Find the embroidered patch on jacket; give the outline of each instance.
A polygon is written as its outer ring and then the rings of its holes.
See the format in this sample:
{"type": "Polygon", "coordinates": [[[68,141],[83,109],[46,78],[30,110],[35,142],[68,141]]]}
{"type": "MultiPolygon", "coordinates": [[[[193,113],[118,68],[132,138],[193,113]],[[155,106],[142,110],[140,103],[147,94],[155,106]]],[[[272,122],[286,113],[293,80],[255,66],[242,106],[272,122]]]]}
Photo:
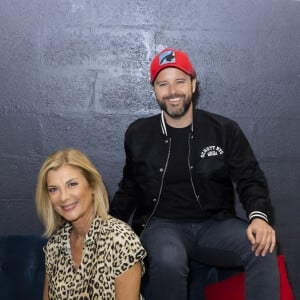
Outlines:
{"type": "Polygon", "coordinates": [[[159,57],[159,65],[163,65],[167,63],[176,63],[175,55],[174,51],[166,51],[162,53],[161,53],[159,57]]]}
{"type": "Polygon", "coordinates": [[[216,156],[221,155],[224,153],[224,152],[221,147],[212,145],[211,146],[205,147],[201,152],[200,157],[203,158],[207,156],[208,157],[216,156]]]}

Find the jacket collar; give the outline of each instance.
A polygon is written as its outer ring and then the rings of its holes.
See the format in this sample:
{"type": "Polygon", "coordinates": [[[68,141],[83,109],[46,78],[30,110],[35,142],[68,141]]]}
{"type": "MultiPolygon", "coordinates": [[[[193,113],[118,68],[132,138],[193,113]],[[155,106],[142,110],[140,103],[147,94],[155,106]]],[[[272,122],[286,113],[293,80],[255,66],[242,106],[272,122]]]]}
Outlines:
{"type": "MultiPolygon", "coordinates": [[[[166,124],[164,116],[164,113],[162,109],[161,112],[161,118],[160,122],[161,124],[161,128],[163,135],[168,136],[166,124]]],[[[193,133],[194,129],[194,125],[195,113],[195,109],[193,109],[193,120],[191,126],[191,130],[193,133]]]]}

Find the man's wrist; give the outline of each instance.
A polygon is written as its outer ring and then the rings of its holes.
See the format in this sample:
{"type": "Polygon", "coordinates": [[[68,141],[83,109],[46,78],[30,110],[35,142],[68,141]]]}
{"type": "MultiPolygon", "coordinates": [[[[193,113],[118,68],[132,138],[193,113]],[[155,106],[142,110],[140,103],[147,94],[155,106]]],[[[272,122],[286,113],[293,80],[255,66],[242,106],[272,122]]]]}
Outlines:
{"type": "Polygon", "coordinates": [[[268,216],[264,213],[260,211],[254,211],[250,213],[248,219],[249,217],[249,221],[250,223],[253,219],[258,218],[263,220],[267,222],[268,224],[269,222],[268,216]]]}

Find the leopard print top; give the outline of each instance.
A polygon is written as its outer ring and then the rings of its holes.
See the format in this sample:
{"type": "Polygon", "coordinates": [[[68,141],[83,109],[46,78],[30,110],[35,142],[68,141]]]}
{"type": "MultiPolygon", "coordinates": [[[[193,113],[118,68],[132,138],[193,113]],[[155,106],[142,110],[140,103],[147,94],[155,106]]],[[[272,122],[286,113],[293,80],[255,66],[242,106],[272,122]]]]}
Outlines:
{"type": "Polygon", "coordinates": [[[137,262],[142,260],[146,256],[146,252],[140,243],[139,239],[127,224],[110,216],[108,220],[103,220],[97,216],[94,220],[85,239],[81,263],[78,269],[75,269],[71,255],[69,240],[70,234],[72,228],[71,224],[67,223],[51,236],[44,249],[46,272],[49,278],[49,299],[82,300],[96,299],[101,300],[111,300],[115,299],[115,286],[114,282],[116,278],[131,267],[137,262]]]}

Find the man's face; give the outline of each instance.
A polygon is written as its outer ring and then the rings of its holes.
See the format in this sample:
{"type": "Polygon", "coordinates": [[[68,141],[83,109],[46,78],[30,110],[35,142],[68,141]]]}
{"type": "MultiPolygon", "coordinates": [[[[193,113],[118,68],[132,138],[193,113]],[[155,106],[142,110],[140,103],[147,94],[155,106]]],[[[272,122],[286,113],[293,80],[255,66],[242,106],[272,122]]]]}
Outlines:
{"type": "Polygon", "coordinates": [[[196,87],[196,79],[191,79],[191,77],[182,71],[176,68],[170,67],[162,70],[157,76],[154,82],[153,86],[157,101],[163,111],[167,113],[170,117],[175,119],[180,118],[185,115],[187,111],[191,108],[192,96],[195,91],[196,87]]]}

